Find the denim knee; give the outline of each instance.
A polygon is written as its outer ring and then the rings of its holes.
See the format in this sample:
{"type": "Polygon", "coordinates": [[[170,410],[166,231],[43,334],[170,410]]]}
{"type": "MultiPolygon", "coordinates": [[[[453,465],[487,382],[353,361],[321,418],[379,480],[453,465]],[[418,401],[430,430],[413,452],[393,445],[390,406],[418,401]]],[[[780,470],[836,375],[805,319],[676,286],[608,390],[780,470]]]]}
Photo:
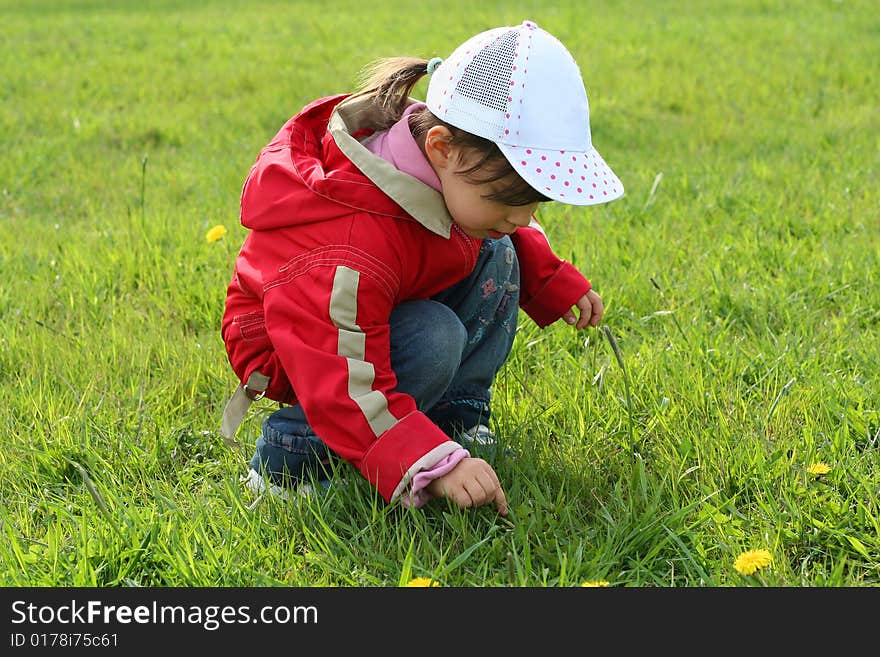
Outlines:
{"type": "Polygon", "coordinates": [[[455,312],[444,304],[426,300],[422,331],[420,338],[422,354],[422,368],[426,377],[444,380],[448,383],[454,376],[460,365],[461,359],[468,337],[466,329],[455,312]]]}
{"type": "Polygon", "coordinates": [[[397,389],[414,397],[419,408],[423,410],[433,405],[445,391],[459,369],[463,352],[467,342],[467,331],[454,311],[443,304],[428,299],[403,303],[394,310],[391,316],[391,357],[392,367],[398,380],[397,389]]]}
{"type": "Polygon", "coordinates": [[[257,441],[251,463],[252,469],[270,476],[274,483],[281,484],[294,483],[311,475],[326,476],[326,468],[329,464],[329,451],[326,446],[312,431],[298,407],[287,407],[272,414],[263,424],[262,432],[257,441]]]}

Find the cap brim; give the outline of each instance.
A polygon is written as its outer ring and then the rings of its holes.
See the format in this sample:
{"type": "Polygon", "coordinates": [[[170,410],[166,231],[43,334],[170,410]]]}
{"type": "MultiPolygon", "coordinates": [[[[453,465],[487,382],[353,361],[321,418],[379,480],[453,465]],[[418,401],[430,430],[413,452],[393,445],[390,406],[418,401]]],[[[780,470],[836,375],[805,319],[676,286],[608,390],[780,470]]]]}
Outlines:
{"type": "Polygon", "coordinates": [[[498,143],[499,148],[519,175],[531,186],[542,194],[561,203],[584,206],[602,204],[621,197],[625,192],[621,182],[597,151],[591,147],[586,151],[568,151],[522,147],[498,143]]]}

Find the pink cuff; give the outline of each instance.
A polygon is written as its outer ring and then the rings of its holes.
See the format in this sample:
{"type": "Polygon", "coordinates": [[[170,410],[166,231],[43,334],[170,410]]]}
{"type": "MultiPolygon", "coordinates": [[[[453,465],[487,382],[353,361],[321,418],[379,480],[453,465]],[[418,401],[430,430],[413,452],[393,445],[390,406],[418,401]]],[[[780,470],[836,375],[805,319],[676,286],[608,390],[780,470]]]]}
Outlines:
{"type": "Polygon", "coordinates": [[[461,460],[470,456],[469,450],[463,448],[459,448],[442,459],[429,469],[418,472],[413,478],[409,494],[401,496],[404,506],[413,506],[417,508],[422,506],[434,497],[425,489],[431,481],[450,472],[461,460]]]}

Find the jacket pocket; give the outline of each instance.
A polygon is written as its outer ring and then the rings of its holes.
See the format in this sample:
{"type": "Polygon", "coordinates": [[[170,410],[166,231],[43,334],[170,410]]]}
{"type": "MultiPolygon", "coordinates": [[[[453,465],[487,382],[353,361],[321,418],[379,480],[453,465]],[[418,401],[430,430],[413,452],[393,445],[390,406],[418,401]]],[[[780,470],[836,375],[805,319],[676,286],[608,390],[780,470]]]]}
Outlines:
{"type": "Polygon", "coordinates": [[[259,340],[267,337],[264,314],[259,311],[233,316],[233,324],[237,326],[242,339],[247,340],[259,340]]]}

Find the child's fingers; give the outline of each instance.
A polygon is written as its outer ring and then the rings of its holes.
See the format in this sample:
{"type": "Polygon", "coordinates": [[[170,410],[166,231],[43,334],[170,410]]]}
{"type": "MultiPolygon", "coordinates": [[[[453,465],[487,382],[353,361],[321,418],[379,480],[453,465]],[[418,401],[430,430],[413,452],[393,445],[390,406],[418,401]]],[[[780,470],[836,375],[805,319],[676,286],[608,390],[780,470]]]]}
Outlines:
{"type": "Polygon", "coordinates": [[[578,330],[584,329],[589,325],[595,326],[597,325],[603,311],[601,299],[594,292],[590,291],[577,300],[575,304],[580,317],[576,317],[574,311],[571,309],[563,314],[563,317],[567,323],[572,324],[578,330]]]}
{"type": "Polygon", "coordinates": [[[496,489],[495,498],[495,502],[498,512],[502,515],[507,515],[508,511],[508,505],[505,494],[503,490],[500,485],[496,489]]]}
{"type": "Polygon", "coordinates": [[[495,472],[491,467],[485,472],[483,472],[479,480],[486,494],[485,503],[490,503],[494,502],[498,510],[501,515],[506,515],[508,511],[506,496],[502,488],[495,472]]]}
{"type": "Polygon", "coordinates": [[[481,506],[491,503],[494,499],[496,486],[492,484],[488,476],[483,473],[479,473],[473,479],[463,482],[463,487],[470,499],[471,503],[469,506],[481,506]]]}
{"type": "Polygon", "coordinates": [[[438,492],[452,501],[460,508],[478,507],[494,503],[500,515],[508,515],[508,505],[506,496],[501,486],[496,473],[488,463],[478,457],[463,460],[459,465],[464,465],[466,472],[462,471],[461,475],[440,488],[438,492]]]}
{"type": "Polygon", "coordinates": [[[597,326],[604,312],[604,305],[601,299],[597,294],[592,300],[591,309],[590,325],[594,327],[597,326]]]}
{"type": "Polygon", "coordinates": [[[476,504],[473,497],[465,485],[450,492],[449,496],[459,508],[470,508],[477,505],[476,504]]]}
{"type": "Polygon", "coordinates": [[[578,303],[578,307],[580,314],[580,316],[575,327],[577,329],[584,329],[591,321],[593,314],[593,309],[588,298],[584,296],[578,303]]]}

